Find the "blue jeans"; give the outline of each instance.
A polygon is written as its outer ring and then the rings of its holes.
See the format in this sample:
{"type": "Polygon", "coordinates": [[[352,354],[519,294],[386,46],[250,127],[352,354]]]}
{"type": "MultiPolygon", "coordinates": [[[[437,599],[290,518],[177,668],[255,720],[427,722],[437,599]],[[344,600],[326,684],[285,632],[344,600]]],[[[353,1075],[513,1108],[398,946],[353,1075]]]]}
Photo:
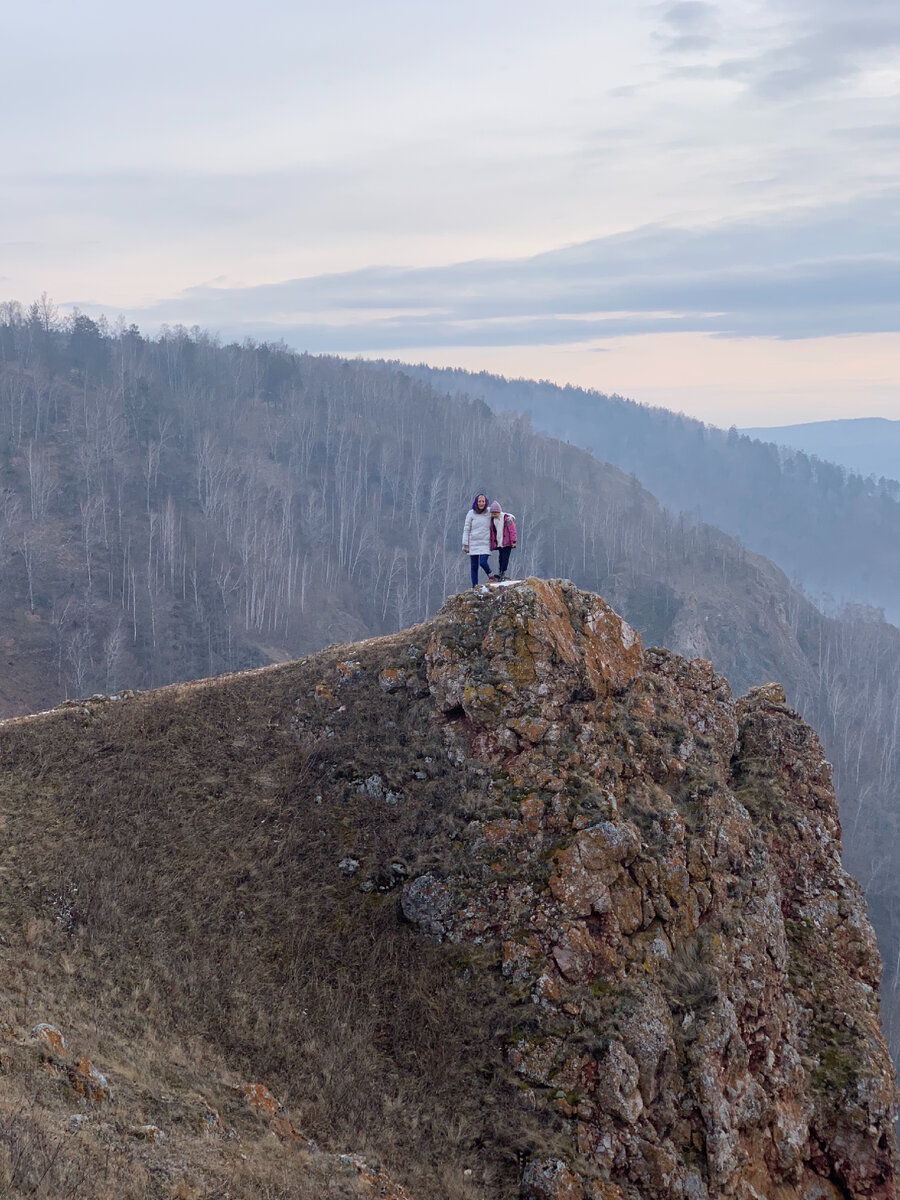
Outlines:
{"type": "Polygon", "coordinates": [[[487,554],[478,555],[470,554],[470,559],[472,586],[475,587],[478,582],[478,578],[479,566],[483,569],[486,575],[490,576],[491,570],[489,563],[489,559],[487,554]]]}

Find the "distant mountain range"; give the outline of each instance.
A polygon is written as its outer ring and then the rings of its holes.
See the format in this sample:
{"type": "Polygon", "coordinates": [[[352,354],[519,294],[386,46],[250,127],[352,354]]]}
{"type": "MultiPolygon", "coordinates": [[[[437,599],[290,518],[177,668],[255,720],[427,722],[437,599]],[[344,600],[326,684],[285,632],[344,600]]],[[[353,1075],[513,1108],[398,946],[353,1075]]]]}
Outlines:
{"type": "Polygon", "coordinates": [[[743,428],[740,432],[762,441],[776,443],[838,464],[865,477],[900,479],[900,421],[876,417],[812,422],[774,427],[743,428]]]}

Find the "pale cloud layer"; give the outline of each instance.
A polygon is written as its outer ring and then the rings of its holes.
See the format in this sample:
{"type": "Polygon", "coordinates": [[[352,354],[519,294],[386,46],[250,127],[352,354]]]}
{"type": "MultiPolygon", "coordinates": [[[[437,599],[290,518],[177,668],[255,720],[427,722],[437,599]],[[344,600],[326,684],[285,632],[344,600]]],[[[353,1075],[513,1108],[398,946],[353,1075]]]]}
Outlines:
{"type": "MultiPolygon", "coordinates": [[[[229,336],[279,337],[306,349],[504,364],[507,371],[586,381],[635,394],[656,384],[607,378],[612,362],[628,363],[627,340],[657,339],[675,365],[689,351],[708,364],[725,425],[732,405],[746,403],[748,350],[764,356],[767,339],[816,341],[815,362],[831,362],[852,408],[900,396],[900,369],[872,368],[839,340],[890,338],[900,330],[900,169],[900,7],[892,0],[684,0],[617,6],[577,0],[551,10],[536,0],[463,0],[452,6],[335,0],[329,5],[162,0],[150,10],[91,0],[77,7],[50,0],[5,14],[2,62],[7,95],[16,96],[15,119],[0,123],[0,271],[4,295],[27,301],[45,289],[60,303],[125,315],[151,328],[164,321],[208,325],[229,336]],[[739,339],[733,380],[715,344],[739,339]]],[[[801,403],[788,359],[797,349],[781,352],[782,376],[759,364],[760,403],[801,403]]],[[[705,386],[702,378],[679,392],[680,406],[697,412],[705,386]]]]}
{"type": "Polygon", "coordinates": [[[884,252],[900,222],[900,190],[839,205],[785,212],[695,229],[651,226],[526,258],[481,260],[430,268],[377,268],[308,277],[248,288],[198,287],[139,314],[153,324],[178,318],[231,331],[248,330],[270,337],[288,333],[315,351],[386,350],[393,346],[502,345],[577,343],[628,334],[690,331],[727,336],[801,338],[900,330],[900,253],[884,252]]]}

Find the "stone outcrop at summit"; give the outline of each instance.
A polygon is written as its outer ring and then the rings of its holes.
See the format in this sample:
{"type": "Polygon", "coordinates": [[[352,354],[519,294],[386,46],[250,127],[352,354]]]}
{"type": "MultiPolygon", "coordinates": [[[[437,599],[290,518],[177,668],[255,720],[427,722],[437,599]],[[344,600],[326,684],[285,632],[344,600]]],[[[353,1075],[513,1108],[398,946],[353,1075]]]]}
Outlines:
{"type": "Polygon", "coordinates": [[[895,1196],[894,1081],[878,1022],[879,959],[860,888],[841,868],[839,823],[830,770],[814,732],[786,707],[779,685],[755,689],[739,702],[708,664],[641,647],[639,639],[603,601],[564,584],[532,581],[504,592],[486,588],[447,603],[427,649],[427,678],[451,762],[480,761],[492,772],[486,791],[505,816],[468,822],[462,834],[469,856],[483,864],[481,878],[419,878],[406,885],[403,911],[429,934],[457,941],[497,940],[510,988],[531,995],[535,1028],[511,1045],[508,1059],[526,1087],[568,1116],[577,1153],[572,1163],[532,1166],[525,1194],[540,1196],[722,1197],[795,1196],[808,1200],[895,1196]],[[589,1181],[595,1168],[608,1183],[589,1181]]]}
{"type": "MultiPolygon", "coordinates": [[[[897,1194],[896,1084],[879,1023],[880,962],[859,886],[842,870],[837,805],[820,743],[771,683],[738,700],[708,663],[649,648],[602,599],[562,581],[531,580],[461,593],[423,626],[264,670],[120,699],[96,699],[0,725],[0,798],[7,842],[0,894],[22,929],[36,912],[46,924],[45,977],[29,975],[28,1031],[16,1033],[13,1002],[4,1016],[9,1044],[39,1046],[65,1084],[61,1027],[101,1071],[109,1092],[82,1123],[105,1146],[117,1124],[158,1130],[139,1150],[154,1171],[191,1158],[186,1121],[171,1119],[184,1067],[172,1071],[165,1105],[146,1096],[94,1029],[114,1018],[135,1042],[148,1012],[155,1047],[172,1033],[203,1049],[190,1075],[190,1106],[217,1119],[200,1125],[204,1146],[247,1160],[248,1108],[266,1133],[250,1159],[303,1153],[322,1175],[327,1153],[338,1153],[360,1186],[446,1200],[889,1200],[897,1194]],[[364,1163],[381,1140],[386,1172],[364,1163]],[[232,1127],[217,1118],[240,1097],[232,1127]]],[[[20,961],[11,939],[0,951],[12,971],[20,961]]]]}

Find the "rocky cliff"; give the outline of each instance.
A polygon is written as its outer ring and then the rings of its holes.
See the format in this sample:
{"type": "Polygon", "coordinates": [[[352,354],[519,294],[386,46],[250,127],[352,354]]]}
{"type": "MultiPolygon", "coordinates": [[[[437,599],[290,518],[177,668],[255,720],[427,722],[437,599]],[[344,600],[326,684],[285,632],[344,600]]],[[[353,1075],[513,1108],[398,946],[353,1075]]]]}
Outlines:
{"type": "MultiPolygon", "coordinates": [[[[877,1016],[880,963],[859,886],[843,871],[832,776],[817,739],[772,684],[737,700],[708,663],[649,649],[603,600],[563,582],[532,580],[457,595],[426,625],[258,672],[144,694],[94,700],[0,726],[0,794],[5,842],[0,868],[7,1074],[0,1076],[0,1146],[12,1195],[37,1194],[13,1150],[13,1098],[26,1093],[50,1159],[53,1129],[76,1127],[85,1164],[103,1147],[145,1180],[134,1196],[367,1195],[545,1200],[885,1200],[896,1195],[895,1081],[877,1016]]],[[[71,1137],[52,1162],[72,1162],[71,1137]]]]}

